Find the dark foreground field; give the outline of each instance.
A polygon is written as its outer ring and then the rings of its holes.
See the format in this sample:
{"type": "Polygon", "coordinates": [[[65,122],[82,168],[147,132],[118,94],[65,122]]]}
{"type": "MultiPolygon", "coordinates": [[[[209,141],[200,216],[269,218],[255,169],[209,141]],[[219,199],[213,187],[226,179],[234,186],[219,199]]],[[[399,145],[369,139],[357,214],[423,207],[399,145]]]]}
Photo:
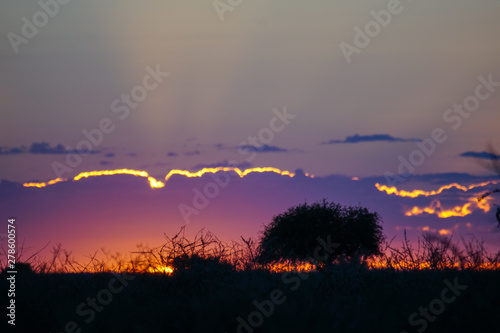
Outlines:
{"type": "MultiPolygon", "coordinates": [[[[500,332],[500,271],[435,270],[398,272],[390,269],[370,270],[357,266],[344,265],[323,273],[270,273],[266,271],[238,271],[219,269],[214,271],[186,270],[170,276],[147,274],[54,274],[18,273],[16,279],[16,332],[242,332],[452,332],[500,332]]],[[[7,275],[3,272],[1,280],[1,293],[4,300],[8,290],[7,275]]],[[[6,326],[6,317],[3,313],[2,326],[6,326]]]]}

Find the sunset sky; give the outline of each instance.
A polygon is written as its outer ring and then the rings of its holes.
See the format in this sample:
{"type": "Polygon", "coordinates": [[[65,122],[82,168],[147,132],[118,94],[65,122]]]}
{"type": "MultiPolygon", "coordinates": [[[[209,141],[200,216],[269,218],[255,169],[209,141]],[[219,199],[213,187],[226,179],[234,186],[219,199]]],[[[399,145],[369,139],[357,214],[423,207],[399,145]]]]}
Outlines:
{"type": "Polygon", "coordinates": [[[254,236],[274,216],[292,205],[326,198],[343,204],[364,205],[381,214],[387,236],[401,235],[405,227],[417,234],[424,230],[439,233],[483,237],[491,248],[500,244],[493,211],[500,198],[480,204],[472,199],[498,185],[499,175],[491,168],[500,148],[499,116],[500,104],[500,4],[497,0],[471,1],[242,1],[235,6],[223,1],[49,1],[22,1],[3,1],[0,5],[0,175],[0,209],[3,219],[17,217],[26,245],[36,249],[50,240],[82,254],[104,246],[124,251],[140,242],[161,243],[163,232],[174,232],[187,223],[194,232],[204,227],[229,240],[241,236],[254,236]],[[294,176],[254,172],[240,178],[230,171],[228,184],[187,222],[181,207],[193,207],[193,197],[214,181],[209,172],[199,179],[176,175],[164,180],[171,170],[195,171],[216,166],[247,168],[270,167],[299,174],[294,176]],[[153,190],[146,177],[127,175],[101,176],[72,180],[82,172],[119,169],[142,170],[165,186],[153,190]],[[414,197],[383,189],[383,185],[401,190],[437,191],[414,197]],[[68,179],[42,188],[22,186],[27,182],[48,182],[57,178],[68,179]],[[455,182],[457,186],[439,189],[455,182]]]}

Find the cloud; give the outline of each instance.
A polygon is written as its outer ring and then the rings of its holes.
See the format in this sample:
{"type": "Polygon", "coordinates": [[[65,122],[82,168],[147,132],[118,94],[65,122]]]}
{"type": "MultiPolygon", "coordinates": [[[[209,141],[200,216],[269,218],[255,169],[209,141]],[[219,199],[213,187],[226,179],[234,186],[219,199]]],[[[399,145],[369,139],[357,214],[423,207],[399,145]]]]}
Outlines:
{"type": "Polygon", "coordinates": [[[232,146],[228,146],[219,143],[214,146],[219,150],[245,150],[251,152],[261,153],[274,152],[284,152],[297,151],[295,150],[290,150],[288,149],[275,146],[264,145],[260,146],[248,145],[232,146]]]}
{"type": "Polygon", "coordinates": [[[421,139],[413,139],[397,138],[387,134],[362,135],[361,135],[356,134],[352,136],[348,136],[343,140],[331,140],[320,143],[323,144],[339,144],[352,143],[373,142],[378,142],[382,141],[387,142],[421,142],[421,139]]]}
{"type": "MultiPolygon", "coordinates": [[[[199,155],[202,153],[198,150],[193,150],[195,151],[185,151],[181,153],[185,156],[190,156],[199,155]]],[[[180,153],[174,152],[168,152],[167,155],[169,157],[178,157],[180,153]]]]}
{"type": "Polygon", "coordinates": [[[234,147],[225,146],[224,144],[219,143],[215,145],[218,150],[221,150],[234,149],[234,147]]]}
{"type": "MultiPolygon", "coordinates": [[[[32,154],[61,154],[76,153],[76,151],[72,151],[66,150],[62,144],[58,144],[55,146],[51,147],[49,143],[45,142],[33,142],[28,150],[25,146],[10,148],[4,147],[0,147],[0,155],[19,154],[29,153],[32,154]]],[[[94,154],[100,152],[91,150],[92,151],[88,151],[78,152],[80,154],[94,154]]]]}
{"type": "Polygon", "coordinates": [[[17,154],[26,153],[26,149],[24,146],[20,148],[14,147],[15,148],[0,147],[0,155],[4,155],[17,154]]]}
{"type": "Polygon", "coordinates": [[[225,160],[226,161],[209,164],[198,164],[193,167],[193,170],[200,170],[204,168],[228,167],[239,168],[240,170],[244,170],[252,167],[252,164],[248,162],[244,162],[235,164],[233,164],[225,160]]]}
{"type": "Polygon", "coordinates": [[[468,151],[458,155],[461,157],[469,157],[483,159],[491,160],[495,160],[500,159],[500,155],[498,155],[484,151],[480,152],[476,152],[468,151]]]}
{"type": "Polygon", "coordinates": [[[288,152],[288,149],[278,147],[274,146],[264,145],[257,147],[258,146],[248,145],[243,145],[238,147],[238,149],[245,150],[252,152],[260,153],[277,152],[288,152]]]}
{"type": "Polygon", "coordinates": [[[116,155],[113,153],[107,153],[105,156],[105,157],[110,158],[114,157],[116,155]]]}
{"type": "Polygon", "coordinates": [[[104,165],[102,166],[107,165],[111,165],[112,163],[112,162],[104,160],[101,160],[100,163],[100,165],[104,165]]]}
{"type": "Polygon", "coordinates": [[[59,144],[53,147],[51,147],[49,143],[43,142],[39,142],[41,143],[32,143],[32,144],[29,150],[29,153],[36,154],[66,154],[70,152],[66,150],[63,145],[59,144]]]}
{"type": "Polygon", "coordinates": [[[197,151],[188,151],[184,152],[184,155],[187,156],[200,155],[200,151],[196,150],[197,151]]]}

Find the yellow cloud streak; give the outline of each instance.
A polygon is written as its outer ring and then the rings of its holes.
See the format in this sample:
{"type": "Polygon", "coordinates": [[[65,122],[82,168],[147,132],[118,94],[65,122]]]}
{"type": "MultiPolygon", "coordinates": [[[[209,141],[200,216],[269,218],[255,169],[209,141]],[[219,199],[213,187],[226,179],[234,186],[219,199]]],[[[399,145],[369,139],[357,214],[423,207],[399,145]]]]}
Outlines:
{"type": "Polygon", "coordinates": [[[409,197],[414,198],[420,196],[432,196],[437,195],[444,191],[452,188],[456,188],[466,192],[469,190],[479,187],[483,187],[492,184],[496,184],[500,181],[489,181],[486,182],[464,186],[457,183],[448,184],[441,187],[437,190],[429,191],[419,190],[407,191],[403,190],[399,190],[395,187],[390,187],[376,183],[375,185],[378,190],[382,192],[386,191],[387,195],[394,194],[401,197],[409,197]]]}
{"type": "MultiPolygon", "coordinates": [[[[195,177],[200,177],[207,173],[216,173],[220,171],[224,171],[227,172],[232,171],[238,174],[239,177],[242,178],[247,175],[251,173],[257,172],[261,173],[266,172],[273,172],[285,176],[294,177],[295,175],[294,173],[284,170],[283,171],[279,169],[271,167],[259,167],[247,169],[242,172],[239,168],[227,167],[217,167],[215,168],[204,168],[196,172],[190,172],[186,170],[180,170],[176,169],[172,170],[166,175],[165,180],[166,182],[172,176],[176,174],[185,176],[190,178],[195,177]]],[[[306,176],[314,177],[306,173],[306,176]]]]}
{"type": "Polygon", "coordinates": [[[470,198],[468,202],[461,206],[456,206],[450,209],[445,209],[441,204],[440,200],[433,200],[429,206],[420,208],[420,207],[415,206],[411,209],[405,212],[405,216],[411,216],[420,215],[424,213],[432,214],[436,215],[440,218],[459,217],[466,216],[472,214],[473,210],[478,209],[488,213],[491,208],[489,202],[490,198],[485,198],[479,202],[476,198],[470,198]]]}
{"type": "Polygon", "coordinates": [[[50,182],[44,183],[34,183],[32,182],[23,184],[24,187],[35,187],[40,188],[45,187],[49,185],[52,185],[59,182],[66,181],[66,179],[58,178],[56,179],[48,181],[50,182]]]}
{"type": "MultiPolygon", "coordinates": [[[[238,176],[242,178],[248,174],[256,172],[260,173],[269,172],[273,172],[283,176],[295,177],[294,173],[286,170],[282,170],[271,167],[259,167],[247,169],[242,172],[239,168],[225,167],[219,167],[215,168],[205,168],[196,172],[191,172],[186,170],[174,169],[169,172],[165,177],[165,181],[169,180],[172,175],[182,175],[190,178],[195,177],[201,177],[207,173],[216,173],[222,171],[228,172],[232,171],[239,175],[238,176]]],[[[83,172],[74,177],[73,180],[77,181],[83,178],[111,175],[126,174],[146,178],[149,182],[150,188],[163,188],[166,184],[152,177],[145,171],[126,169],[118,169],[116,170],[106,170],[83,172]]],[[[67,181],[67,179],[58,178],[53,180],[38,183],[32,182],[23,184],[24,187],[31,187],[42,188],[54,184],[58,182],[67,181]]],[[[304,174],[308,177],[313,178],[315,177],[307,173],[304,174]]]]}

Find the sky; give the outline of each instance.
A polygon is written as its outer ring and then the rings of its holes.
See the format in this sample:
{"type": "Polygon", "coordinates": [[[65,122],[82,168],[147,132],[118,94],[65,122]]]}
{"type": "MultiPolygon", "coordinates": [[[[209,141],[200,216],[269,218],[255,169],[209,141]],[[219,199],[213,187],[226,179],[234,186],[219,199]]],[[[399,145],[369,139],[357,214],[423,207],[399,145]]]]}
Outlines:
{"type": "Polygon", "coordinates": [[[495,201],[491,199],[489,211],[468,200],[497,185],[493,183],[464,190],[456,186],[431,196],[405,197],[379,189],[384,185],[402,190],[438,191],[440,187],[454,183],[465,186],[499,180],[492,166],[500,148],[499,120],[500,94],[500,3],[496,1],[334,1],[140,1],[7,1],[0,3],[0,153],[0,209],[3,219],[13,216],[23,221],[23,235],[34,248],[47,241],[58,242],[82,252],[108,244],[123,248],[141,242],[161,242],[161,235],[187,223],[178,206],[192,204],[193,190],[214,181],[208,173],[198,179],[179,175],[164,180],[171,170],[197,171],[205,167],[272,168],[293,173],[300,169],[297,176],[254,172],[241,179],[230,172],[233,181],[198,214],[191,215],[190,229],[207,227],[229,239],[256,234],[273,216],[294,204],[326,198],[347,204],[361,204],[383,213],[386,234],[400,234],[405,226],[419,233],[426,226],[430,231],[484,237],[491,247],[500,243],[493,215],[495,201]],[[99,176],[73,181],[81,172],[122,169],[143,171],[166,186],[152,189],[144,177],[129,175],[99,176]],[[463,216],[439,217],[438,213],[467,205],[470,212],[460,211],[463,216]],[[59,178],[68,180],[41,188],[22,186],[31,182],[47,182],[59,178]]]}

